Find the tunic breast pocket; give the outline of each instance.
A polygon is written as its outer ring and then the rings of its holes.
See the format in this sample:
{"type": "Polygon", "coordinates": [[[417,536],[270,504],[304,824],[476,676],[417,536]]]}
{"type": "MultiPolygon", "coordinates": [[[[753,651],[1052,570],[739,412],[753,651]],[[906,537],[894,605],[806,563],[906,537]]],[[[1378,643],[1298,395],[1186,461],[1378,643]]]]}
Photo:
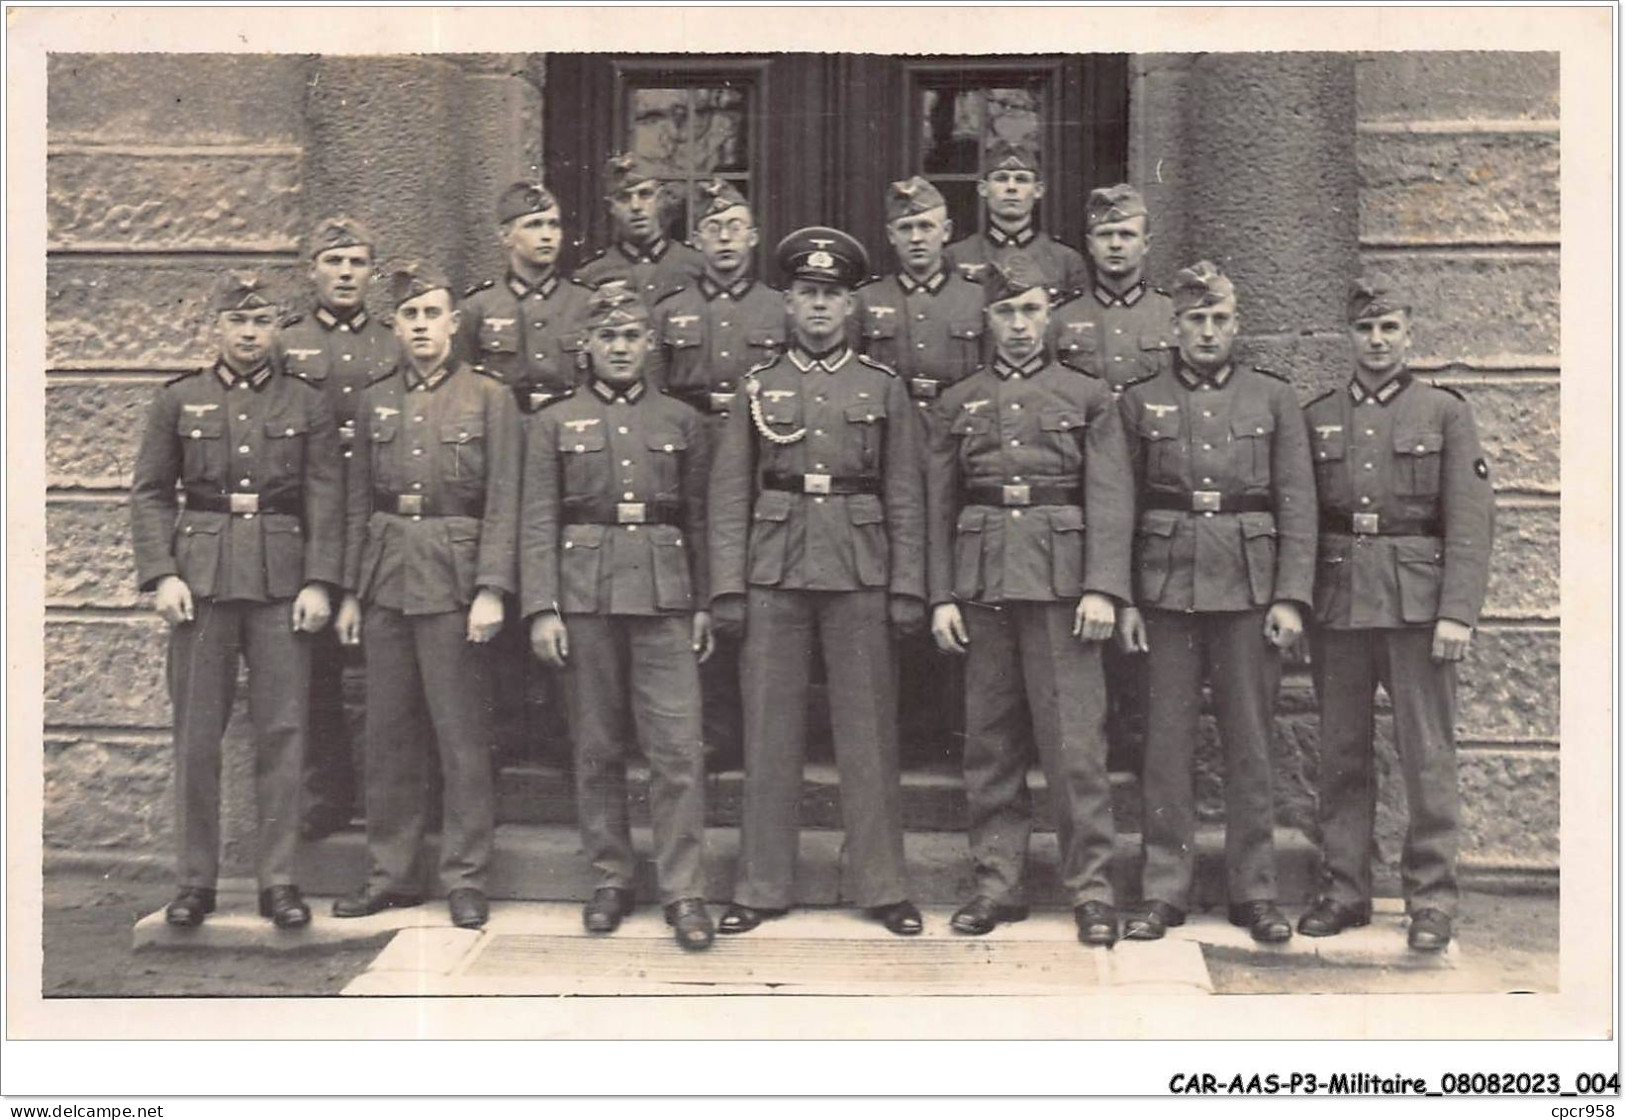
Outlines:
{"type": "Polygon", "coordinates": [[[747,333],[746,344],[756,352],[751,355],[757,361],[764,360],[773,353],[783,348],[785,336],[782,328],[754,328],[747,333]]]}
{"type": "Polygon", "coordinates": [[[1436,620],[1441,595],[1443,571],[1441,548],[1431,540],[1398,540],[1393,543],[1401,618],[1407,623],[1429,623],[1436,620]]]}
{"type": "Polygon", "coordinates": [[[866,403],[848,405],[845,409],[845,417],[849,431],[855,434],[861,462],[865,469],[878,469],[883,455],[886,413],[883,405],[866,403]]]}
{"type": "Polygon", "coordinates": [[[950,321],[948,330],[956,368],[945,371],[958,380],[966,376],[981,364],[983,341],[983,321],[979,318],[950,321]]]}
{"type": "Polygon", "coordinates": [[[1062,364],[1100,376],[1099,338],[1097,325],[1089,322],[1071,322],[1062,324],[1056,339],[1056,353],[1062,364]]]}
{"type": "Polygon", "coordinates": [[[1150,333],[1142,333],[1139,338],[1138,362],[1141,375],[1145,375],[1158,373],[1171,366],[1171,357],[1172,349],[1169,339],[1160,334],[1150,333]]]}
{"type": "Polygon", "coordinates": [[[962,411],[950,423],[950,434],[958,439],[958,451],[962,470],[969,473],[973,458],[990,450],[995,442],[994,423],[992,416],[962,411]]]}
{"type": "Polygon", "coordinates": [[[1396,430],[1394,437],[1394,485],[1396,494],[1403,498],[1429,498],[1437,496],[1439,490],[1443,443],[1443,432],[1423,429],[1396,430]]]}
{"type": "Polygon", "coordinates": [[[1058,474],[1073,474],[1082,467],[1082,456],[1079,443],[1086,429],[1086,418],[1082,410],[1062,409],[1045,409],[1040,414],[1040,428],[1045,434],[1044,445],[1059,454],[1058,474]]]}
{"type": "Polygon", "coordinates": [[[472,415],[462,418],[443,421],[440,428],[440,441],[442,448],[442,461],[448,465],[450,478],[455,481],[476,482],[483,481],[486,467],[486,434],[484,415],[472,415]]]}
{"type": "Polygon", "coordinates": [[[682,458],[688,448],[688,441],[685,434],[676,430],[657,430],[649,433],[646,440],[652,485],[657,497],[668,500],[680,498],[682,458]]]}
{"type": "Polygon", "coordinates": [[[327,373],[322,350],[315,348],[288,348],[283,351],[286,373],[319,384],[325,380],[327,373]]]}
{"type": "Polygon", "coordinates": [[[960,510],[955,530],[952,592],[955,598],[968,601],[974,600],[983,590],[983,569],[984,531],[988,510],[976,507],[968,507],[960,510]]]}
{"type": "Polygon", "coordinates": [[[478,338],[481,353],[497,355],[518,353],[518,339],[517,318],[487,317],[479,323],[478,338]]]}
{"type": "Polygon", "coordinates": [[[398,489],[394,460],[394,456],[399,430],[398,418],[393,416],[381,420],[375,414],[368,435],[374,486],[380,489],[393,492],[398,489]]]}
{"type": "Polygon", "coordinates": [[[1184,471],[1185,453],[1176,419],[1171,415],[1165,418],[1148,424],[1139,430],[1138,435],[1144,445],[1147,479],[1152,483],[1164,486],[1182,487],[1184,483],[1184,471]]]}
{"type": "Polygon", "coordinates": [[[1050,530],[1052,587],[1055,594],[1064,599],[1072,599],[1081,596],[1083,589],[1084,555],[1084,520],[1081,508],[1069,506],[1049,510],[1050,530]]]}
{"type": "Polygon", "coordinates": [[[1231,425],[1235,469],[1244,487],[1250,490],[1267,489],[1271,481],[1271,452],[1276,424],[1272,413],[1240,415],[1232,420],[1231,425]]]}
{"type": "Polygon", "coordinates": [[[302,480],[309,420],[303,416],[267,421],[264,426],[268,464],[284,477],[302,480]]]}
{"type": "Polygon", "coordinates": [[[176,434],[182,449],[182,465],[183,479],[188,482],[222,482],[226,465],[224,447],[225,420],[218,410],[203,414],[189,413],[183,410],[177,420],[176,434]]]}
{"type": "Polygon", "coordinates": [[[757,398],[761,416],[764,422],[780,434],[788,434],[801,425],[801,406],[798,392],[784,390],[762,390],[757,398]]]}
{"type": "Polygon", "coordinates": [[[1347,453],[1346,431],[1342,425],[1310,425],[1312,455],[1318,492],[1322,506],[1346,500],[1347,494],[1345,462],[1347,453]]]}
{"type": "Polygon", "coordinates": [[[577,331],[569,331],[560,333],[558,343],[562,355],[561,368],[556,373],[562,383],[548,388],[563,388],[580,381],[590,367],[590,357],[587,349],[585,333],[577,331]]]}
{"type": "Polygon", "coordinates": [[[884,586],[887,581],[889,546],[884,520],[884,511],[880,498],[870,494],[854,494],[846,498],[848,518],[852,528],[852,543],[855,575],[862,585],[872,587],[884,586]]]}

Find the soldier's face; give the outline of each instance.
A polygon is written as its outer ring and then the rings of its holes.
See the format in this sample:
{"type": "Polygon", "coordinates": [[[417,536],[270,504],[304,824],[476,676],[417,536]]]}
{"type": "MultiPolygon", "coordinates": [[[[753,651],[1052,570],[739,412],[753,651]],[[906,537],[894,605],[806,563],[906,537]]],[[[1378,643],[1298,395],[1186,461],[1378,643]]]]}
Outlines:
{"type": "Polygon", "coordinates": [[[934,272],[940,263],[945,245],[952,233],[952,224],[944,207],[937,207],[920,213],[899,218],[887,224],[888,237],[901,262],[912,272],[923,275],[934,272]]]}
{"type": "Polygon", "coordinates": [[[1387,376],[1403,368],[1411,343],[1411,327],[1408,312],[1397,311],[1390,314],[1357,320],[1349,327],[1357,363],[1362,370],[1378,376],[1387,376]]]}
{"type": "Polygon", "coordinates": [[[978,183],[978,192],[994,215],[1008,221],[1022,221],[1030,216],[1037,201],[1043,196],[1045,186],[1034,171],[1023,169],[999,169],[991,172],[978,183]]]}
{"type": "Polygon", "coordinates": [[[503,241],[511,256],[516,262],[538,269],[551,267],[556,261],[563,238],[563,226],[559,209],[554,207],[547,210],[530,213],[511,220],[503,226],[503,241]]]}
{"type": "Polygon", "coordinates": [[[1204,373],[1220,370],[1229,360],[1239,325],[1235,299],[1231,296],[1215,304],[1190,308],[1175,316],[1175,336],[1182,359],[1192,368],[1204,373]]]}
{"type": "Polygon", "coordinates": [[[1139,277],[1149,242],[1146,217],[1142,215],[1118,222],[1099,223],[1087,234],[1086,243],[1088,251],[1097,273],[1115,279],[1131,279],[1139,277]]]}
{"type": "Polygon", "coordinates": [[[829,341],[842,332],[855,303],[850,289],[840,284],[797,277],[785,293],[785,304],[792,326],[800,340],[812,349],[825,350],[829,341]]]}
{"type": "Polygon", "coordinates": [[[651,179],[616,191],[608,197],[609,212],[619,238],[639,244],[654,241],[661,231],[660,216],[663,191],[659,182],[651,179]]]}
{"type": "Polygon", "coordinates": [[[216,319],[216,340],[220,353],[231,366],[240,371],[248,371],[260,365],[267,357],[278,332],[277,309],[270,307],[220,312],[216,319]]]}
{"type": "Polygon", "coordinates": [[[749,208],[736,206],[704,218],[696,228],[693,241],[712,270],[723,275],[730,275],[744,268],[748,260],[748,255],[758,244],[759,236],[749,208]]]}
{"type": "Polygon", "coordinates": [[[333,310],[346,311],[359,307],[363,302],[371,276],[372,254],[370,247],[359,245],[322,250],[312,261],[311,273],[319,303],[333,310]]]}
{"type": "Polygon", "coordinates": [[[1001,356],[1018,364],[1024,362],[1041,349],[1049,316],[1049,297],[1045,288],[1038,286],[1019,294],[988,305],[986,315],[996,348],[1001,356]]]}
{"type": "Polygon", "coordinates": [[[443,362],[449,352],[451,340],[460,321],[460,312],[453,309],[451,293],[442,287],[399,304],[394,314],[394,328],[397,338],[416,364],[425,369],[431,369],[443,362]]]}
{"type": "Polygon", "coordinates": [[[644,321],[624,324],[599,326],[590,332],[587,342],[594,371],[603,380],[614,385],[629,384],[640,375],[650,341],[649,329],[644,321]]]}

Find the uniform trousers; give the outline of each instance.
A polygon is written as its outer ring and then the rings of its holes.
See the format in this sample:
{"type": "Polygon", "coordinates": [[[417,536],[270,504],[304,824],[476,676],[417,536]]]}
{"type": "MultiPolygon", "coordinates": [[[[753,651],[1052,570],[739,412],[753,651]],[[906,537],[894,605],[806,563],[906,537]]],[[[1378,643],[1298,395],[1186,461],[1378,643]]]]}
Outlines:
{"type": "Polygon", "coordinates": [[[1209,681],[1224,751],[1225,841],[1228,898],[1231,903],[1276,899],[1271,752],[1273,702],[1280,679],[1279,655],[1263,636],[1264,611],[1182,612],[1144,609],[1148,643],[1148,723],[1143,775],[1143,897],[1187,909],[1194,870],[1197,820],[1194,787],[1194,752],[1198,740],[1203,678],[1209,681]]]}
{"type": "Polygon", "coordinates": [[[339,643],[334,627],[328,626],[310,638],[309,738],[305,763],[303,810],[306,815],[327,814],[349,818],[357,804],[359,752],[354,751],[344,706],[343,681],[347,650],[339,643]]]}
{"type": "Polygon", "coordinates": [[[1032,803],[1027,778],[1031,753],[1024,731],[1023,709],[1030,712],[1032,736],[1047,783],[1057,830],[1062,885],[1076,905],[1089,901],[1113,901],[1108,871],[1115,839],[1104,727],[1106,704],[1099,642],[1081,643],[1071,633],[1076,606],[1057,602],[1007,602],[996,607],[967,603],[962,610],[967,627],[965,784],[969,814],[969,840],[978,893],[1002,904],[1023,904],[1022,882],[1032,824],[1032,803]]]}
{"type": "Polygon", "coordinates": [[[698,667],[691,645],[691,615],[621,616],[566,614],[570,652],[561,678],[574,743],[576,804],[582,842],[601,887],[633,888],[636,861],[630,832],[626,767],[630,731],[650,763],[650,800],[657,884],[662,903],[705,896],[704,841],[705,786],[698,667]]]}
{"type": "Polygon", "coordinates": [[[234,705],[240,658],[248,666],[248,711],[254,734],[257,835],[256,877],[260,888],[293,884],[298,840],[301,775],[308,723],[310,636],[293,630],[291,600],[264,602],[196,598],[194,621],[173,627],[169,642],[168,681],[174,712],[176,789],[175,800],[179,882],[182,886],[215,888],[219,870],[222,739],[234,705]]]}
{"type": "Polygon", "coordinates": [[[467,641],[467,613],[465,609],[414,616],[374,604],[364,615],[363,640],[368,669],[366,696],[366,813],[371,885],[377,890],[416,894],[422,882],[418,861],[428,818],[428,749],[414,725],[414,714],[426,707],[438,746],[443,785],[443,816],[439,876],[445,891],[463,887],[484,890],[492,853],[494,821],[492,682],[487,648],[467,641]]]}
{"type": "Polygon", "coordinates": [[[1106,733],[1108,744],[1108,765],[1111,770],[1138,774],[1142,768],[1145,734],[1147,677],[1145,657],[1125,652],[1113,641],[1103,644],[1102,656],[1107,695],[1106,733]]]}
{"type": "Polygon", "coordinates": [[[1432,626],[1383,629],[1317,629],[1312,633],[1313,673],[1320,713],[1319,819],[1328,898],[1352,907],[1369,903],[1372,896],[1373,831],[1377,790],[1374,768],[1374,698],[1378,682],[1391,698],[1395,743],[1406,792],[1408,823],[1401,864],[1402,884],[1409,911],[1431,908],[1453,914],[1456,906],[1459,802],[1453,720],[1456,690],[1456,664],[1431,660],[1432,626]]]}
{"type": "Polygon", "coordinates": [[[712,656],[698,670],[702,697],[703,741],[713,769],[735,769],[742,761],[742,708],[740,692],[740,644],[736,637],[717,635],[712,656]]]}
{"type": "Polygon", "coordinates": [[[909,898],[904,866],[900,784],[890,631],[885,590],[809,591],[751,587],[747,599],[747,628],[742,653],[745,773],[740,862],[733,900],[756,909],[788,908],[795,901],[794,878],[799,832],[797,816],[806,745],[809,671],[815,647],[821,650],[826,671],[844,834],[841,863],[843,899],[858,906],[877,907],[909,898]]]}
{"type": "Polygon", "coordinates": [[[897,642],[899,722],[903,756],[911,764],[933,765],[948,762],[959,764],[963,758],[961,744],[964,733],[964,694],[963,659],[942,653],[928,634],[902,636],[897,642]]]}

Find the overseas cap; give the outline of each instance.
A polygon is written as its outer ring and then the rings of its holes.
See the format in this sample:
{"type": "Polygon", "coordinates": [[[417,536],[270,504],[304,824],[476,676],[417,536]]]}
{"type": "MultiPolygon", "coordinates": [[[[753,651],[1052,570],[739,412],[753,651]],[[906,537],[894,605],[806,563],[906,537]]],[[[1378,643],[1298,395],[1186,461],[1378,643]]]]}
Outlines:
{"type": "Polygon", "coordinates": [[[1361,319],[1375,318],[1398,312],[1410,313],[1411,306],[1408,296],[1382,279],[1374,278],[1361,278],[1353,281],[1349,287],[1347,306],[1347,319],[1351,324],[1361,319]]]}
{"type": "Polygon", "coordinates": [[[606,165],[605,178],[605,195],[612,195],[646,181],[661,179],[660,169],[650,160],[636,153],[623,153],[611,157],[606,165]]]}
{"type": "Polygon", "coordinates": [[[1046,276],[1038,263],[1025,253],[1013,253],[1002,264],[990,263],[983,282],[984,307],[1038,288],[1047,288],[1046,276]]]}
{"type": "Polygon", "coordinates": [[[251,310],[276,306],[276,302],[269,289],[268,280],[257,271],[230,272],[218,282],[211,296],[209,307],[215,313],[243,310],[251,310]]]}
{"type": "Polygon", "coordinates": [[[339,214],[324,219],[317,224],[307,239],[307,256],[313,257],[327,250],[355,246],[365,246],[370,249],[376,248],[376,241],[371,231],[359,221],[345,214],[339,214]]]}
{"type": "Polygon", "coordinates": [[[1146,216],[1148,212],[1143,198],[1139,191],[1130,184],[1122,183],[1113,186],[1095,189],[1090,193],[1086,206],[1086,231],[1100,224],[1122,222],[1138,216],[1146,216]]]}
{"type": "Polygon", "coordinates": [[[1215,305],[1235,295],[1235,290],[1230,280],[1211,262],[1204,260],[1178,271],[1173,279],[1172,298],[1176,314],[1195,307],[1215,305]]]}
{"type": "Polygon", "coordinates": [[[555,208],[558,202],[545,185],[538,182],[516,182],[504,190],[497,203],[497,216],[499,223],[506,223],[522,216],[555,208]]]}
{"type": "Polygon", "coordinates": [[[888,188],[886,202],[886,221],[891,221],[946,206],[946,202],[939,190],[927,180],[919,175],[909,179],[891,183],[888,188]]]}
{"type": "Polygon", "coordinates": [[[650,314],[646,303],[622,280],[607,282],[594,291],[588,303],[582,325],[589,329],[648,321],[650,314]]]}
{"type": "Polygon", "coordinates": [[[722,179],[714,178],[699,184],[699,207],[697,221],[736,207],[749,207],[748,200],[730,183],[722,179]]]}
{"type": "Polygon", "coordinates": [[[868,275],[869,261],[863,246],[849,234],[833,228],[814,226],[795,230],[780,242],[775,253],[777,264],[787,277],[838,283],[853,288],[868,275]]]}
{"type": "Polygon", "coordinates": [[[450,281],[441,269],[422,260],[412,259],[395,263],[388,272],[388,289],[392,306],[398,307],[404,303],[439,289],[451,290],[450,281]]]}
{"type": "Polygon", "coordinates": [[[984,176],[996,170],[1029,170],[1037,174],[1041,172],[1037,149],[1027,141],[1013,141],[998,137],[987,145],[984,155],[984,176]]]}

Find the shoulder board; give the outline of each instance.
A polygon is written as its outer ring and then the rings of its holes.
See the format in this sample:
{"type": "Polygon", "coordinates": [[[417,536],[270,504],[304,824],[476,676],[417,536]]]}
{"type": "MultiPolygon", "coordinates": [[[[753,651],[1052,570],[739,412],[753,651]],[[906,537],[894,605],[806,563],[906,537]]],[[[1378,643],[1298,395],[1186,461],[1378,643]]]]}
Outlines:
{"type": "Polygon", "coordinates": [[[1165,289],[1153,285],[1152,289],[1155,293],[1171,299],[1171,293],[1165,289]]]}
{"type": "Polygon", "coordinates": [[[482,282],[469,286],[464,293],[464,298],[471,297],[479,292],[493,287],[495,283],[495,279],[488,279],[482,282]]]}
{"type": "Polygon", "coordinates": [[[746,372],[745,376],[750,377],[775,365],[779,361],[780,354],[776,352],[775,354],[754,365],[746,372]]]}
{"type": "Polygon", "coordinates": [[[872,274],[858,283],[853,290],[857,291],[886,279],[886,276],[882,274],[872,274]]]}
{"type": "Polygon", "coordinates": [[[553,391],[535,390],[531,392],[530,397],[534,402],[533,411],[539,411],[572,398],[576,392],[572,386],[561,390],[553,391]]]}
{"type": "Polygon", "coordinates": [[[1339,390],[1334,388],[1326,391],[1313,398],[1304,406],[1306,409],[1322,401],[1335,395],[1339,390]]]}
{"type": "Polygon", "coordinates": [[[1139,377],[1135,378],[1124,383],[1121,390],[1126,391],[1131,388],[1154,379],[1159,375],[1155,372],[1151,372],[1139,377]]]}
{"type": "Polygon", "coordinates": [[[368,386],[376,384],[396,375],[397,371],[393,366],[371,375],[368,381],[368,386]]]}
{"type": "Polygon", "coordinates": [[[654,306],[658,307],[661,304],[684,292],[691,290],[690,285],[686,284],[681,284],[657,297],[654,302],[654,306]]]}
{"type": "Polygon", "coordinates": [[[1099,374],[1071,365],[1063,361],[1057,361],[1053,363],[1062,369],[1080,376],[1096,380],[1102,380],[1099,374]]]}
{"type": "Polygon", "coordinates": [[[287,379],[304,384],[309,388],[317,390],[321,390],[321,386],[311,380],[302,373],[284,369],[283,374],[287,379]]]}
{"type": "Polygon", "coordinates": [[[881,371],[892,377],[899,376],[897,372],[891,367],[870,357],[867,354],[857,353],[855,355],[861,363],[881,371]]]}
{"type": "Polygon", "coordinates": [[[205,372],[202,368],[189,371],[181,374],[164,382],[164,387],[175,385],[190,378],[199,376],[205,372]]]}
{"type": "Polygon", "coordinates": [[[1080,288],[1076,289],[1061,290],[1052,297],[1051,310],[1052,311],[1069,304],[1086,294],[1087,289],[1080,288]]]}
{"type": "Polygon", "coordinates": [[[608,246],[598,250],[592,254],[582,263],[585,265],[596,261],[604,257],[608,251],[608,246]]]}
{"type": "Polygon", "coordinates": [[[478,374],[492,379],[506,386],[506,383],[501,375],[497,372],[488,368],[482,364],[471,366],[472,370],[478,374]]]}
{"type": "Polygon", "coordinates": [[[394,322],[392,314],[385,314],[377,317],[377,322],[383,327],[393,332],[394,322]]]}
{"type": "Polygon", "coordinates": [[[1433,388],[1449,394],[1466,404],[1466,398],[1461,392],[1453,387],[1440,384],[1436,381],[1429,382],[1433,388]]]}
{"type": "Polygon", "coordinates": [[[593,286],[582,279],[577,274],[573,274],[567,278],[567,282],[590,292],[595,290],[593,286]]]}
{"type": "Polygon", "coordinates": [[[1261,366],[1252,366],[1253,371],[1279,381],[1290,384],[1287,378],[1283,375],[1261,366]]]}
{"type": "Polygon", "coordinates": [[[279,326],[284,329],[300,322],[304,319],[303,313],[293,313],[283,318],[280,322],[279,326]]]}

